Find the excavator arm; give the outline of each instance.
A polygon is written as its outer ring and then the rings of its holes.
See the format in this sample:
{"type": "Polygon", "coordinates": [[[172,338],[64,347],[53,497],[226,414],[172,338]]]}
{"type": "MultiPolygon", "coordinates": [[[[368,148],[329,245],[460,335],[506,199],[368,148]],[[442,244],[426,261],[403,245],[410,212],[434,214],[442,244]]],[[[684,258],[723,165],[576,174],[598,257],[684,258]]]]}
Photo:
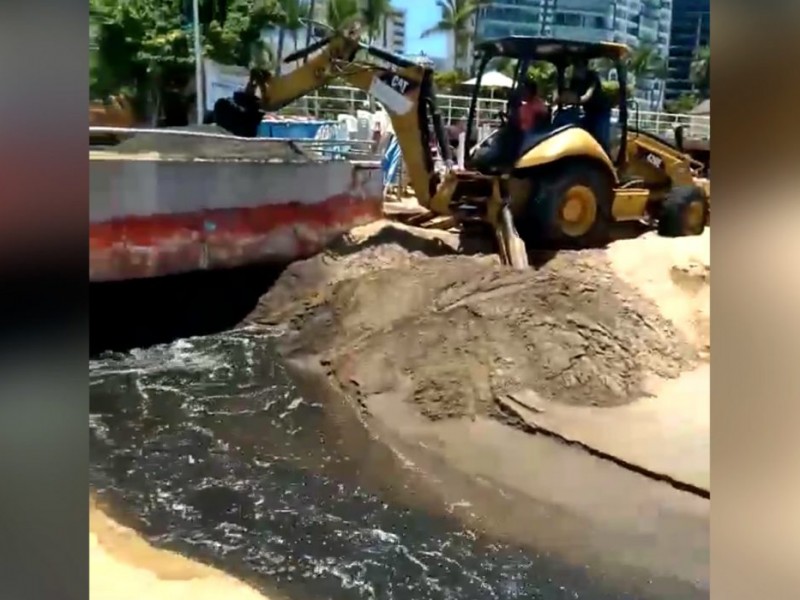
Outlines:
{"type": "Polygon", "coordinates": [[[362,44],[356,34],[336,33],[288,56],[284,62],[291,62],[315,54],[303,65],[284,75],[273,76],[263,71],[253,71],[246,91],[254,93],[257,88],[261,107],[266,111],[276,111],[296,100],[338,79],[370,94],[384,106],[390,118],[397,138],[412,187],[420,204],[425,207],[429,206],[439,184],[439,175],[435,172],[431,146],[432,132],[444,159],[452,162],[451,149],[445,135],[440,113],[437,107],[432,70],[380,49],[362,44]],[[365,50],[369,58],[379,60],[358,60],[356,55],[365,50]]]}

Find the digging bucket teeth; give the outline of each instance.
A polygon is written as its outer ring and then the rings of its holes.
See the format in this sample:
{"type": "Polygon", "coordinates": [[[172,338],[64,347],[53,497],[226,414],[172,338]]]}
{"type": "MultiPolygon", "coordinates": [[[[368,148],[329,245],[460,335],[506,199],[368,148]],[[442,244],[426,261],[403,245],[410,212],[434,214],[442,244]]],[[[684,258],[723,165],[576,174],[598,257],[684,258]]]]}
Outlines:
{"type": "Polygon", "coordinates": [[[516,269],[523,270],[529,268],[528,257],[525,244],[519,235],[514,225],[512,215],[508,204],[504,204],[500,212],[500,216],[499,223],[496,229],[496,233],[501,259],[504,264],[509,265],[516,269]]]}

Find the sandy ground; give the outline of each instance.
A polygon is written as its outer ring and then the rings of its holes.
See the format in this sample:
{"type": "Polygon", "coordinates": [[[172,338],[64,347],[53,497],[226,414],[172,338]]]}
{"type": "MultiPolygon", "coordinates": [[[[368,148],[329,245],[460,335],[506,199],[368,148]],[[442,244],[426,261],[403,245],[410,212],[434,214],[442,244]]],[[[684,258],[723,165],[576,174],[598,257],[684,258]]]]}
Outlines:
{"type": "Polygon", "coordinates": [[[572,407],[544,401],[531,390],[498,400],[535,430],[545,432],[565,441],[578,444],[590,451],[619,462],[627,467],[646,470],[648,476],[666,481],[700,494],[710,494],[710,364],[705,364],[672,380],[653,382],[651,394],[630,404],[610,410],[592,407],[572,407]]]}
{"type": "Polygon", "coordinates": [[[154,548],[132,530],[124,527],[112,520],[90,500],[90,529],[89,534],[90,572],[90,597],[94,600],[196,600],[224,598],[228,600],[265,600],[265,596],[241,582],[215,569],[187,559],[177,554],[154,548]]]}
{"type": "MultiPolygon", "coordinates": [[[[288,323],[289,330],[282,346],[286,354],[316,354],[345,392],[362,404],[372,395],[405,391],[407,378],[411,383],[409,399],[429,418],[470,417],[480,414],[499,415],[495,397],[529,387],[547,399],[574,405],[611,406],[624,405],[644,395],[648,376],[674,378],[698,362],[698,351],[658,308],[615,274],[603,250],[559,254],[537,270],[519,272],[493,265],[494,257],[454,255],[426,256],[423,244],[436,245],[430,240],[415,240],[416,246],[407,247],[409,234],[388,224],[378,235],[291,266],[260,303],[250,320],[261,323],[288,323]]],[[[448,248],[433,247],[437,254],[447,254],[448,248]]]]}
{"type": "Polygon", "coordinates": [[[710,229],[701,236],[673,239],[660,237],[654,233],[649,233],[637,239],[619,241],[609,246],[608,255],[615,272],[656,304],[663,315],[672,321],[698,348],[705,358],[710,358],[710,229]]]}
{"type": "Polygon", "coordinates": [[[553,434],[567,441],[579,443],[591,450],[647,470],[651,474],[710,494],[710,336],[710,231],[703,235],[679,239],[662,238],[652,232],[637,239],[619,241],[610,246],[607,253],[613,271],[642,295],[652,301],[663,316],[667,318],[696,349],[701,364],[673,379],[652,377],[644,387],[646,392],[642,398],[611,411],[593,407],[573,408],[546,401],[532,389],[523,390],[514,396],[504,398],[499,401],[534,428],[553,434]]]}
{"type": "Polygon", "coordinates": [[[285,355],[315,355],[345,392],[363,405],[372,395],[408,391],[408,398],[428,418],[471,417],[480,414],[500,416],[496,398],[530,388],[544,399],[577,406],[621,406],[652,393],[652,377],[671,380],[708,359],[708,271],[696,276],[670,258],[631,266],[628,254],[647,255],[639,249],[668,241],[676,245],[683,241],[647,237],[605,250],[558,254],[538,269],[520,273],[497,266],[494,256],[453,254],[454,243],[428,232],[386,224],[353,235],[325,254],[292,265],[260,303],[248,320],[255,323],[288,325],[283,347],[285,355]]]}
{"type": "Polygon", "coordinates": [[[709,584],[709,501],[692,494],[683,493],[569,445],[523,431],[488,417],[432,421],[419,414],[411,404],[378,397],[369,401],[369,423],[375,432],[420,472],[436,474],[433,483],[453,513],[474,528],[522,545],[532,544],[537,550],[555,554],[567,562],[619,573],[627,567],[686,582],[705,590],[709,584]]]}
{"type": "Polygon", "coordinates": [[[458,236],[380,222],[353,232],[323,255],[290,266],[247,321],[286,327],[280,348],[286,357],[314,365],[318,374],[353,403],[368,424],[419,463],[440,461],[496,489],[508,489],[578,515],[586,521],[581,532],[555,526],[551,515],[539,522],[523,512],[494,513],[492,529],[504,528],[512,535],[547,540],[563,552],[592,546],[600,553],[610,551],[626,564],[696,582],[708,579],[708,500],[702,496],[709,487],[710,232],[694,238],[665,239],[653,234],[612,244],[608,249],[556,254],[535,269],[522,273],[500,267],[495,256],[469,252],[458,236]],[[677,492],[664,479],[692,492],[677,492]],[[531,435],[536,430],[561,439],[531,435]]]}

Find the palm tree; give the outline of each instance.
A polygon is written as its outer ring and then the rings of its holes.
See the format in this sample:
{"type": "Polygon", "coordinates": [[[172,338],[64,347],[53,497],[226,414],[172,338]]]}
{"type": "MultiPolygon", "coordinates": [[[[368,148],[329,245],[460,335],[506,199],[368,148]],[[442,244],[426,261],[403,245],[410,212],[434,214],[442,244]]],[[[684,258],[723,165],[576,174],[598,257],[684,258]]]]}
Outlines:
{"type": "Polygon", "coordinates": [[[694,91],[698,92],[702,99],[709,97],[710,79],[710,46],[704,46],[696,49],[693,58],[690,68],[690,78],[694,91]]]}
{"type": "Polygon", "coordinates": [[[665,73],[666,63],[659,53],[657,48],[649,43],[643,43],[632,52],[628,60],[628,72],[635,77],[647,78],[660,76],[665,73]]]}
{"type": "Polygon", "coordinates": [[[329,0],[326,9],[326,22],[328,26],[337,31],[343,31],[355,21],[358,20],[360,9],[358,0],[329,0]]]}
{"type": "Polygon", "coordinates": [[[435,26],[423,32],[421,37],[427,37],[435,33],[445,33],[451,36],[454,54],[455,67],[459,68],[466,61],[470,42],[473,37],[472,24],[472,17],[483,2],[479,0],[436,0],[441,12],[440,20],[435,26]]]}
{"type": "Polygon", "coordinates": [[[280,75],[281,64],[285,43],[285,37],[287,32],[291,35],[296,51],[298,44],[298,33],[305,27],[304,20],[308,17],[310,8],[305,0],[277,0],[279,12],[279,17],[278,52],[279,62],[276,68],[276,73],[280,75]]]}
{"type": "MultiPolygon", "coordinates": [[[[305,47],[309,46],[311,42],[311,36],[313,27],[314,27],[311,21],[316,18],[316,0],[310,0],[309,11],[309,21],[307,25],[305,41],[305,47]]],[[[303,63],[307,63],[309,59],[309,55],[306,55],[303,59],[303,63]]]]}
{"type": "Polygon", "coordinates": [[[387,40],[387,22],[392,10],[390,0],[364,0],[361,10],[362,20],[367,32],[369,44],[372,44],[383,29],[384,42],[384,46],[387,40]]]}
{"type": "Polygon", "coordinates": [[[633,79],[633,86],[637,88],[640,80],[656,78],[665,78],[667,74],[667,64],[663,57],[659,54],[658,50],[651,42],[644,42],[632,52],[628,59],[628,71],[633,79]]]}

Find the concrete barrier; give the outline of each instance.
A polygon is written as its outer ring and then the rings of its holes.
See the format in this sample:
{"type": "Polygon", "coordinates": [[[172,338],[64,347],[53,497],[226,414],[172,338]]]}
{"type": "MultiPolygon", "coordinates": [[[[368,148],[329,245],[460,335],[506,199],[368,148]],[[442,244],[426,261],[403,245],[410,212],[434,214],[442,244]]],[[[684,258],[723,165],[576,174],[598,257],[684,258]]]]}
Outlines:
{"type": "Polygon", "coordinates": [[[169,159],[155,155],[122,155],[117,153],[91,152],[90,157],[90,281],[103,281],[133,279],[267,262],[286,263],[315,254],[337,236],[354,227],[382,217],[382,178],[379,164],[342,161],[302,161],[169,159]]]}

